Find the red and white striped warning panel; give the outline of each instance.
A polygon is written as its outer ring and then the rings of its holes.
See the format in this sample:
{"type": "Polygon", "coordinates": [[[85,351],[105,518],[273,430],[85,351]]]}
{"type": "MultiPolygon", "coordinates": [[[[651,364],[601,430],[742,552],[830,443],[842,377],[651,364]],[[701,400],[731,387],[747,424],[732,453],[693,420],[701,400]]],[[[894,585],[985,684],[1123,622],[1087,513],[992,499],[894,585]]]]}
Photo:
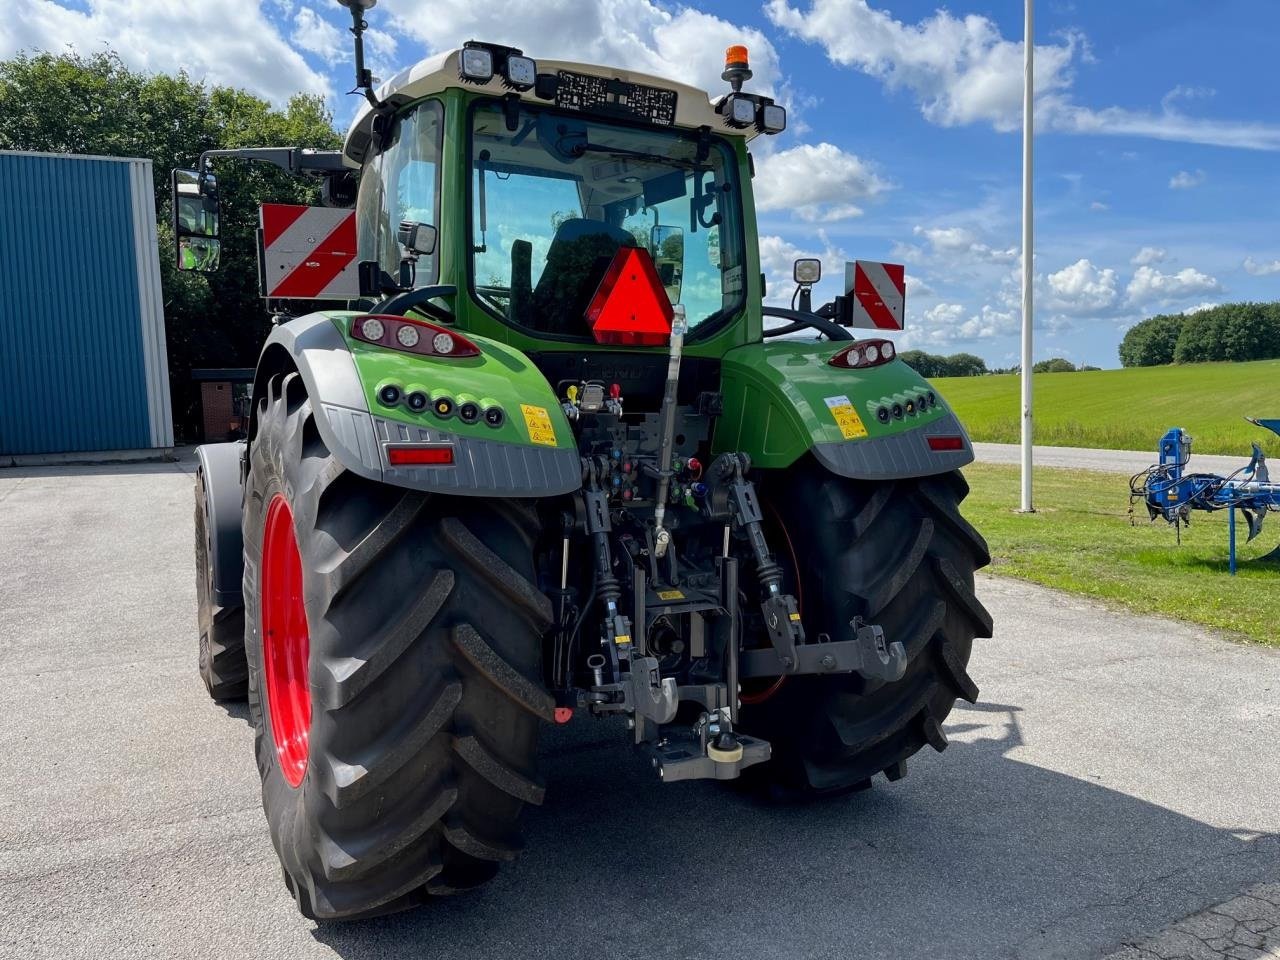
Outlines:
{"type": "Polygon", "coordinates": [[[905,269],[903,265],[859,260],[846,265],[846,291],[853,298],[852,323],[853,327],[886,330],[902,330],[904,326],[905,308],[905,269]]]}
{"type": "Polygon", "coordinates": [[[260,208],[263,254],[264,295],[269,298],[333,300],[353,300],[359,297],[356,220],[354,211],[330,208],[280,204],[263,204],[260,208]]]}

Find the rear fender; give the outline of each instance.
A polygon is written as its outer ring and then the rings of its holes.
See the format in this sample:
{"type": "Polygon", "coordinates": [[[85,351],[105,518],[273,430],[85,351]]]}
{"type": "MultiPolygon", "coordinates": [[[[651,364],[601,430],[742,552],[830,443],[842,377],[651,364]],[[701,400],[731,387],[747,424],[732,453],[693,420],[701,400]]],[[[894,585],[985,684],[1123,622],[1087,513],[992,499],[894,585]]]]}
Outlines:
{"type": "Polygon", "coordinates": [[[301,317],[276,327],[265,344],[255,379],[250,441],[256,431],[257,406],[272,376],[295,369],[300,374],[313,407],[317,428],[328,449],[347,469],[366,478],[411,489],[467,496],[543,497],[570,492],[580,487],[581,467],[574,439],[551,388],[525,355],[508,346],[474,337],[485,356],[457,364],[354,342],[346,333],[352,313],[326,312],[301,317]],[[493,399],[507,414],[500,428],[462,424],[456,416],[441,420],[429,410],[415,416],[402,405],[387,410],[375,401],[380,384],[393,381],[407,391],[420,385],[426,391],[493,399]],[[391,466],[387,446],[400,443],[452,444],[455,464],[448,466],[391,466]],[[534,442],[530,425],[541,415],[552,429],[534,442]],[[542,413],[526,415],[525,406],[542,413]]]}
{"type": "Polygon", "coordinates": [[[952,471],[974,460],[968,435],[936,389],[900,360],[861,370],[833,367],[826,361],[848,343],[779,340],[739,347],[726,354],[721,369],[725,413],[715,427],[714,452],[737,450],[748,453],[759,468],[786,468],[809,452],[832,473],[853,479],[884,480],[932,475],[952,471]],[[880,406],[902,405],[903,417],[883,423],[876,417],[880,406]],[[934,450],[928,440],[934,436],[960,439],[956,450],[934,450]],[[932,392],[937,401],[920,413],[919,398],[932,392]],[[906,413],[909,400],[916,412],[906,413]]]}
{"type": "Polygon", "coordinates": [[[242,605],[243,544],[241,522],[243,500],[242,461],[247,446],[244,441],[202,445],[196,448],[197,469],[204,479],[206,522],[209,537],[209,562],[212,569],[213,601],[216,606],[237,607],[242,605]]]}

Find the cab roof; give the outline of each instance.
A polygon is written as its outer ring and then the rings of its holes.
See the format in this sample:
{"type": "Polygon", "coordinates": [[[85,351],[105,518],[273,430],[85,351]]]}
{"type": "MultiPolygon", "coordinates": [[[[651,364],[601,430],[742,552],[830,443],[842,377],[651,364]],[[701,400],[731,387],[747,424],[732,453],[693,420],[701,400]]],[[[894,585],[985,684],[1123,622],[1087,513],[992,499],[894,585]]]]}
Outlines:
{"type": "MultiPolygon", "coordinates": [[[[461,49],[456,49],[426,59],[402,71],[378,87],[375,94],[379,100],[393,107],[398,108],[449,88],[458,88],[477,93],[487,93],[498,97],[516,95],[523,101],[547,106],[555,104],[537,96],[533,89],[522,91],[513,90],[497,75],[485,83],[462,80],[460,67],[461,49]]],[[[676,92],[675,128],[696,129],[704,126],[719,134],[752,139],[759,132],[753,128],[742,129],[731,126],[726,117],[716,112],[714,104],[706,91],[686,84],[640,72],[560,60],[537,60],[538,73],[558,75],[561,71],[645,85],[676,92]]],[[[373,107],[365,103],[348,131],[343,150],[347,165],[358,167],[363,161],[372,141],[373,107]]]]}

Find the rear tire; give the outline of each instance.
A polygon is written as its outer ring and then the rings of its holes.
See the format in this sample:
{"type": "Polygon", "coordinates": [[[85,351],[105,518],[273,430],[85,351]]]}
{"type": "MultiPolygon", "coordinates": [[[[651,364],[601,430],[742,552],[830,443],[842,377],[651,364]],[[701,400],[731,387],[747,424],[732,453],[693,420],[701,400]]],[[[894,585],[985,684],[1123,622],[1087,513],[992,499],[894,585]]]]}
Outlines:
{"type": "MultiPolygon", "coordinates": [[[[947,745],[942,726],[958,697],[974,703],[979,692],[966,670],[974,637],[991,637],[991,618],[974,593],[974,572],[990,561],[985,541],[961,516],[959,506],[969,489],[960,473],[875,483],[838,478],[810,460],[764,482],[762,497],[788,531],[790,542],[770,543],[777,555],[801,557],[798,590],[806,632],[811,639],[823,632],[834,638],[851,638],[850,621],[856,616],[883,627],[888,641],[902,641],[910,660],[905,675],[896,682],[873,681],[856,674],[788,677],[772,694],[741,709],[741,726],[772,742],[773,760],[746,772],[781,800],[843,793],[869,786],[871,778],[882,771],[893,782],[906,774],[906,759],[928,744],[941,751],[947,745]]],[[[766,639],[747,638],[748,646],[767,645],[766,639]]]]}
{"type": "Polygon", "coordinates": [[[544,791],[535,767],[540,720],[553,718],[553,703],[540,683],[541,638],[553,619],[550,603],[534,584],[533,545],[539,525],[529,502],[431,496],[367,480],[343,469],[321,440],[300,376],[292,372],[272,379],[258,409],[246,498],[244,595],[248,620],[249,698],[266,815],[288,886],[303,914],[314,919],[354,918],[392,912],[483,883],[520,850],[518,819],[525,803],[541,803],[544,791]],[[308,683],[311,708],[306,767],[296,788],[285,778],[272,732],[270,699],[265,682],[260,586],[265,516],[277,494],[289,502],[301,567],[309,650],[308,683]]]}
{"type": "Polygon", "coordinates": [[[211,697],[216,701],[243,701],[247,695],[247,666],[245,654],[244,605],[220,606],[214,603],[213,574],[208,516],[208,496],[203,469],[197,469],[195,486],[195,557],[199,638],[198,659],[200,675],[211,697]]]}

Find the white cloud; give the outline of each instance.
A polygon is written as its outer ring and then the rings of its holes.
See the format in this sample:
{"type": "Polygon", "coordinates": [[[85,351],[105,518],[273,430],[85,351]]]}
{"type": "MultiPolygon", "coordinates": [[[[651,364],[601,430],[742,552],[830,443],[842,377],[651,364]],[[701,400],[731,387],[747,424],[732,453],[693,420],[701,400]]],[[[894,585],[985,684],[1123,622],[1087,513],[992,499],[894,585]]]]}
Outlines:
{"type": "Polygon", "coordinates": [[[1200,185],[1205,182],[1206,176],[1204,170],[1198,170],[1191,172],[1183,170],[1174,175],[1169,182],[1169,189],[1190,189],[1200,185]]]}
{"type": "Polygon", "coordinates": [[[819,229],[818,238],[822,245],[820,250],[801,248],[777,235],[760,235],[758,242],[761,264],[766,280],[766,302],[777,305],[788,305],[795,289],[793,277],[793,264],[796,259],[816,257],[822,261],[822,278],[814,292],[815,306],[831,299],[835,294],[843,292],[845,262],[850,258],[846,253],[831,242],[825,231],[819,229]]]}
{"type": "Polygon", "coordinates": [[[757,29],[744,27],[688,7],[667,8],[649,0],[548,0],[538,3],[504,4],[498,17],[491,6],[471,0],[384,0],[377,10],[390,12],[395,31],[417,40],[435,52],[455,48],[471,38],[521,47],[529,56],[611,64],[656,75],[675,78],[710,91],[728,91],[720,76],[723,66],[718,54],[731,44],[745,44],[750,48],[754,77],[748,89],[763,94],[782,88],[777,51],[766,35],[757,29]]]}
{"type": "Polygon", "coordinates": [[[1186,308],[1181,312],[1185,315],[1191,315],[1220,305],[1211,301],[1206,301],[1192,307],[1186,308]]]}
{"type": "Polygon", "coordinates": [[[1193,268],[1189,267],[1175,273],[1165,274],[1151,266],[1144,265],[1137,268],[1126,290],[1127,299],[1133,304],[1165,303],[1221,290],[1221,285],[1215,278],[1193,268]]]}
{"type": "Polygon", "coordinates": [[[22,50],[63,51],[69,46],[84,54],[110,47],[118,52],[130,68],[172,74],[184,68],[194,79],[247,89],[280,104],[299,91],[328,95],[329,85],[280,34],[268,20],[258,3],[241,0],[202,0],[198,3],[152,2],[145,0],[88,0],[87,10],[74,9],[48,0],[29,0],[20,15],[0,19],[0,58],[22,50]]]}
{"type": "MultiPolygon", "coordinates": [[[[889,89],[911,93],[926,119],[943,126],[986,123],[1003,132],[1017,129],[1021,123],[1023,52],[1021,43],[1004,37],[995,21],[975,13],[959,18],[942,9],[912,25],[871,7],[867,0],[809,0],[805,10],[784,0],[768,0],[764,11],[776,25],[805,40],[820,44],[832,61],[879,79],[889,89]]],[[[1087,42],[1079,33],[1068,33],[1060,43],[1035,46],[1036,118],[1037,127],[1084,134],[1123,135],[1266,150],[1280,150],[1280,125],[1190,117],[1177,111],[1177,101],[1199,98],[1204,92],[1179,86],[1164,97],[1159,111],[1137,111],[1119,107],[1094,109],[1076,104],[1071,95],[1076,63],[1092,61],[1087,42]]]]}
{"type": "Polygon", "coordinates": [[[1135,266],[1150,265],[1163,262],[1166,259],[1167,253],[1166,249],[1150,246],[1144,246],[1131,258],[1130,263],[1135,266]]]}
{"type": "Polygon", "coordinates": [[[759,211],[790,210],[803,220],[829,222],[856,217],[863,211],[850,201],[871,198],[891,188],[891,184],[877,175],[870,165],[857,156],[828,143],[814,145],[804,144],[767,155],[760,161],[755,186],[755,197],[759,211]]]}
{"type": "Polygon", "coordinates": [[[293,18],[294,28],[290,39],[295,46],[320,57],[331,65],[351,57],[349,46],[342,32],[311,9],[304,7],[297,10],[293,18]]]}
{"type": "MultiPolygon", "coordinates": [[[[1019,250],[1015,247],[997,249],[981,241],[973,231],[963,227],[927,227],[916,226],[913,232],[927,241],[934,254],[946,259],[964,259],[969,258],[992,263],[1011,263],[1019,260],[1019,250]]],[[[903,253],[908,251],[915,248],[903,248],[903,253]]]]}
{"type": "MultiPolygon", "coordinates": [[[[884,11],[873,10],[865,0],[812,0],[806,12],[790,6],[787,0],[769,0],[764,7],[767,15],[777,25],[806,40],[822,44],[832,62],[854,68],[881,80],[890,90],[906,90],[914,96],[927,120],[946,126],[986,121],[1001,130],[1013,130],[1020,124],[1022,87],[1022,44],[1003,39],[995,22],[975,14],[960,19],[943,10],[913,26],[900,22],[884,11]]],[[[1044,93],[1067,89],[1071,83],[1070,68],[1078,47],[1078,40],[1072,36],[1060,45],[1036,46],[1036,85],[1044,93]]]]}
{"type": "Polygon", "coordinates": [[[1090,205],[1090,210],[1094,212],[1104,212],[1110,209],[1109,205],[1100,201],[1093,201],[1090,205]]]}
{"type": "Polygon", "coordinates": [[[926,281],[918,276],[907,273],[904,277],[907,298],[911,299],[922,297],[929,298],[937,295],[936,290],[926,281]]]}
{"type": "Polygon", "coordinates": [[[1256,260],[1252,257],[1246,257],[1242,265],[1245,271],[1254,276],[1264,276],[1280,274],[1280,259],[1274,260],[1269,262],[1256,260]]]}
{"type": "Polygon", "coordinates": [[[954,326],[964,317],[965,309],[962,304],[942,302],[927,310],[921,315],[925,328],[941,326],[954,326]]]}
{"type": "Polygon", "coordinates": [[[1050,292],[1049,305],[1051,309],[1074,315],[1094,315],[1107,311],[1116,303],[1118,296],[1116,271],[1110,268],[1100,269],[1092,264],[1090,260],[1082,258],[1073,264],[1047,276],[1047,281],[1050,292]]]}

